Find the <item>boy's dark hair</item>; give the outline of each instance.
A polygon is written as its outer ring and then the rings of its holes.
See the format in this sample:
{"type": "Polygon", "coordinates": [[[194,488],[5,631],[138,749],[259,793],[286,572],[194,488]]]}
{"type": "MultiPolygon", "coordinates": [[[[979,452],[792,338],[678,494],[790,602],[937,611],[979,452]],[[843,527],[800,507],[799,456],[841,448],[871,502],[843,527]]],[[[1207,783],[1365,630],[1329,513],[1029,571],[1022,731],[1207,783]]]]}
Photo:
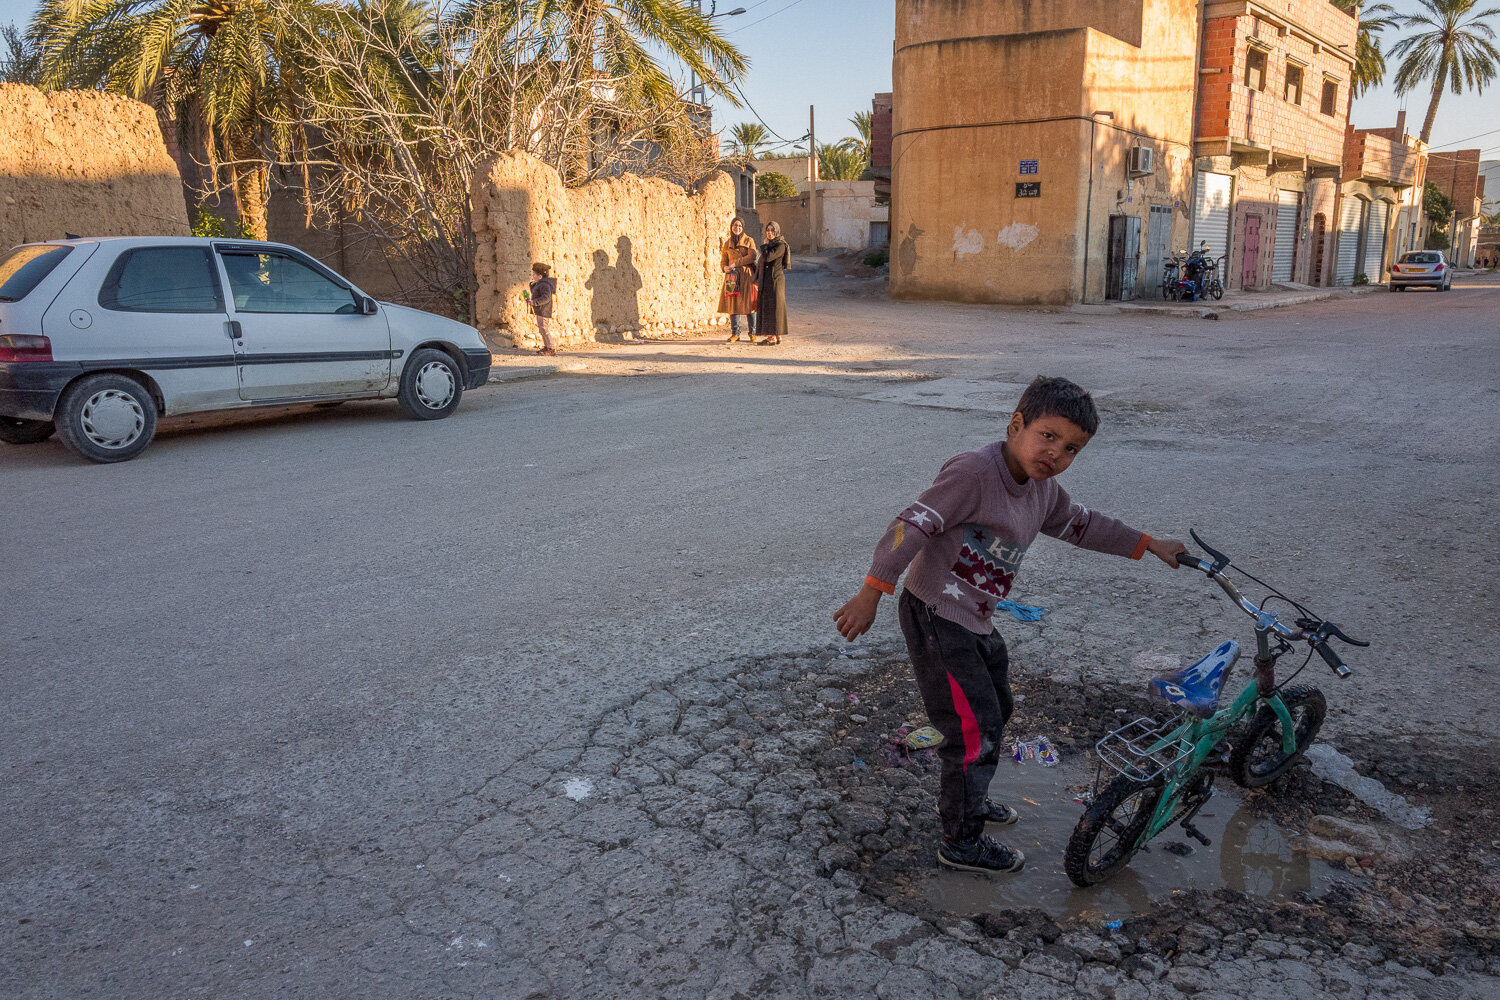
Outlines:
{"type": "Polygon", "coordinates": [[[1100,422],[1097,410],[1090,394],[1068,379],[1053,377],[1037,377],[1024,391],[1016,408],[1025,424],[1044,416],[1059,416],[1073,423],[1091,436],[1096,433],[1100,422]]]}
{"type": "Polygon", "coordinates": [[[532,271],[545,277],[549,275],[550,267],[547,263],[537,262],[532,264],[532,271]]]}

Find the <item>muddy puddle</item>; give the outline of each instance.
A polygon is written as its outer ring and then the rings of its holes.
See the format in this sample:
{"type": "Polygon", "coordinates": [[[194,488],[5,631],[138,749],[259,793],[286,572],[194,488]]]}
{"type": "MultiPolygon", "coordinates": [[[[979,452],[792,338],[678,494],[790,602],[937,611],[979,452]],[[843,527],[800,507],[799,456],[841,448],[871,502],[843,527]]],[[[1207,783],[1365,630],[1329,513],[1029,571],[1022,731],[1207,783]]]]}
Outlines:
{"type": "Polygon", "coordinates": [[[1211,839],[1212,846],[1202,847],[1177,826],[1169,827],[1112,880],[1090,889],[1076,889],[1061,868],[1066,844],[1085,806],[1074,799],[1092,785],[1094,770],[1080,759],[1065,759],[1053,768],[1002,761],[990,790],[993,798],[1010,804],[1022,814],[1019,825],[989,832],[1026,855],[1026,870],[1020,875],[985,877],[934,868],[916,876],[912,888],[932,907],[954,913],[972,914],[1038,906],[1054,918],[1077,917],[1110,921],[1148,912],[1183,890],[1233,889],[1273,903],[1303,894],[1318,897],[1345,876],[1343,870],[1292,852],[1287,842],[1291,834],[1272,819],[1256,813],[1242,803],[1239,790],[1226,776],[1216,783],[1214,795],[1199,814],[1195,826],[1211,839]]]}

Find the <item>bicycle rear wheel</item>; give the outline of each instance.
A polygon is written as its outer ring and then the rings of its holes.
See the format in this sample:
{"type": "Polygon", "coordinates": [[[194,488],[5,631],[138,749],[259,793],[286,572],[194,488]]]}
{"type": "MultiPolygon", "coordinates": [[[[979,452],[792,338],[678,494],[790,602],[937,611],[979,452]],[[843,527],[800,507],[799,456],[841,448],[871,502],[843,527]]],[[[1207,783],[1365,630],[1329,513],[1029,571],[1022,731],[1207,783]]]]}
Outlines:
{"type": "Polygon", "coordinates": [[[1107,880],[1128,864],[1135,851],[1139,839],[1155,810],[1164,786],[1161,778],[1144,784],[1121,774],[1109,783],[1080,818],[1069,840],[1064,857],[1065,872],[1075,885],[1086,888],[1107,880]]]}

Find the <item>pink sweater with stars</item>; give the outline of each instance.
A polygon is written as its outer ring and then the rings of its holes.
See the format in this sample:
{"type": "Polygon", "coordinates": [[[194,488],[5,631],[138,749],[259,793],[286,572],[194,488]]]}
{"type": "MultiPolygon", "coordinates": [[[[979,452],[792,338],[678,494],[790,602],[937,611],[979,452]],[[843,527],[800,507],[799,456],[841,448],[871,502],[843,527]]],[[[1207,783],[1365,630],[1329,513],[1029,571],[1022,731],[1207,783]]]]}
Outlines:
{"type": "Polygon", "coordinates": [[[909,564],[904,587],[943,617],[980,635],[993,632],[991,617],[998,601],[1006,599],[1027,549],[1040,531],[1086,549],[1140,559],[1151,538],[1115,519],[1075,504],[1054,479],[1017,483],[1005,465],[1003,441],[960,455],[946,462],[932,486],[896,517],[879,543],[866,582],[890,595],[909,564]]]}

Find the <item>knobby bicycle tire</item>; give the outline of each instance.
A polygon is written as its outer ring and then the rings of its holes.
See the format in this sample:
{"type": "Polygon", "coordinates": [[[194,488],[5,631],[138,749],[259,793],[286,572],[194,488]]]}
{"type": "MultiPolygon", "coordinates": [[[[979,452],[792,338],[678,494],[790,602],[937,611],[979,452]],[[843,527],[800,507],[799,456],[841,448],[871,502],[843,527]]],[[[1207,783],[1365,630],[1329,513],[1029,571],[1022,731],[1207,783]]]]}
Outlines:
{"type": "Polygon", "coordinates": [[[1326,701],[1321,691],[1308,685],[1282,689],[1280,697],[1293,717],[1296,745],[1296,751],[1288,756],[1281,748],[1281,729],[1275,713],[1267,706],[1262,706],[1253,719],[1243,738],[1235,742],[1229,760],[1231,776],[1236,783],[1247,788],[1257,788],[1270,784],[1286,773],[1313,742],[1326,715],[1326,701]],[[1257,746],[1267,740],[1272,742],[1257,755],[1257,746]]]}
{"type": "Polygon", "coordinates": [[[1108,784],[1080,818],[1069,840],[1064,857],[1065,872],[1075,885],[1086,888],[1107,880],[1127,865],[1134,854],[1139,839],[1155,810],[1165,783],[1159,778],[1145,784],[1121,774],[1108,784]],[[1095,843],[1107,828],[1107,822],[1118,808],[1133,796],[1142,795],[1130,818],[1115,833],[1117,838],[1114,847],[1104,854],[1096,865],[1090,859],[1095,843]]]}

